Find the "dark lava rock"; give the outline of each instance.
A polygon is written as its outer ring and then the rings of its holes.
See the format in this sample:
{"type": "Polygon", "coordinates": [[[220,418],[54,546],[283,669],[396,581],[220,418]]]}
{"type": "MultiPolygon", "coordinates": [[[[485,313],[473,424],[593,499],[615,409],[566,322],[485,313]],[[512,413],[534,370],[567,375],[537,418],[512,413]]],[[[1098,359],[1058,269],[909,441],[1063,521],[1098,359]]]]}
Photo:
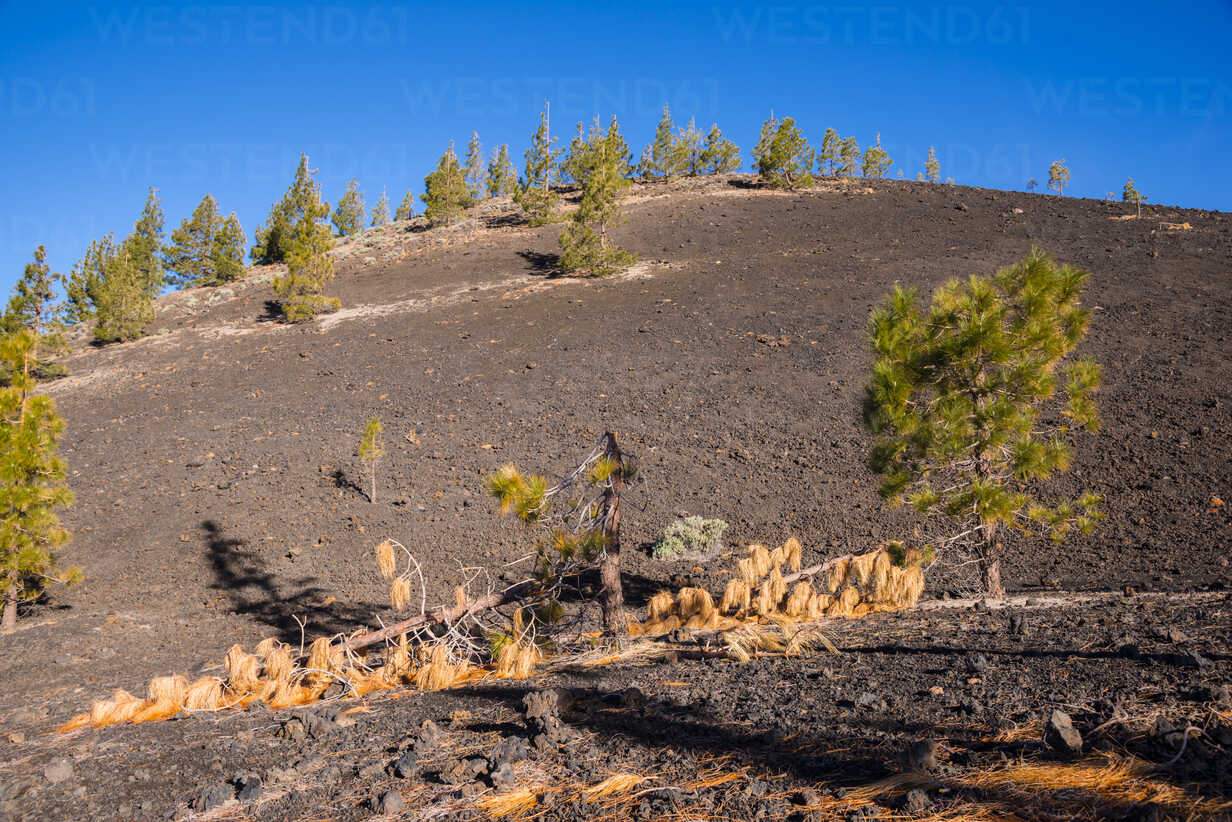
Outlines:
{"type": "Polygon", "coordinates": [[[523,700],[524,719],[533,746],[538,750],[545,751],[555,746],[569,737],[568,730],[559,717],[558,693],[552,689],[527,693],[523,700]]]}
{"type": "Polygon", "coordinates": [[[260,797],[262,790],[262,781],[259,776],[252,774],[244,774],[236,777],[234,783],[237,789],[236,798],[243,802],[252,801],[260,797]]]}
{"type": "Polygon", "coordinates": [[[386,815],[395,815],[400,813],[404,810],[405,804],[401,794],[395,790],[388,790],[381,794],[377,800],[375,809],[380,813],[386,815]]]}
{"type": "Polygon", "coordinates": [[[939,765],[938,753],[940,748],[939,743],[929,738],[912,743],[906,751],[904,757],[906,766],[911,769],[926,772],[931,772],[937,769],[939,765]]]}
{"type": "Polygon", "coordinates": [[[474,781],[476,773],[469,760],[456,760],[439,769],[438,778],[441,783],[449,785],[461,785],[474,781]]]}
{"type": "Polygon", "coordinates": [[[990,664],[988,659],[984,654],[974,653],[967,656],[966,661],[968,671],[973,674],[980,674],[988,670],[990,664]]]}
{"type": "Polygon", "coordinates": [[[932,804],[928,794],[923,789],[913,789],[907,795],[905,800],[904,807],[908,812],[915,814],[921,814],[926,811],[932,804]]]}
{"type": "Polygon", "coordinates": [[[877,711],[883,711],[887,710],[888,706],[885,700],[872,692],[865,691],[855,698],[855,706],[877,711]]]}
{"type": "Polygon", "coordinates": [[[413,750],[409,750],[402,753],[400,757],[392,764],[391,771],[395,777],[402,779],[410,778],[416,773],[418,765],[418,756],[413,750]]]}
{"type": "Polygon", "coordinates": [[[498,790],[507,790],[513,787],[516,782],[516,777],[512,765],[508,762],[502,762],[499,766],[491,770],[489,774],[489,778],[494,788],[498,790]]]}
{"type": "Polygon", "coordinates": [[[1054,710],[1047,724],[1044,737],[1047,744],[1055,750],[1063,753],[1076,754],[1081,753],[1083,746],[1082,736],[1073,726],[1069,715],[1059,710],[1054,710]]]}
{"type": "Polygon", "coordinates": [[[297,714],[284,721],[278,732],[278,736],[297,741],[309,737],[313,739],[320,739],[338,728],[331,719],[313,712],[297,714]]]}
{"type": "Polygon", "coordinates": [[[201,792],[191,803],[191,808],[196,811],[202,812],[210,810],[220,806],[233,798],[234,792],[232,786],[225,783],[218,783],[205,787],[201,792]]]}
{"type": "Polygon", "coordinates": [[[1027,625],[1025,616],[1019,613],[1013,613],[1009,615],[1008,629],[1011,636],[1017,638],[1025,637],[1027,633],[1027,625]]]}
{"type": "Polygon", "coordinates": [[[430,754],[439,746],[444,734],[436,724],[430,720],[426,720],[421,727],[420,731],[416,734],[412,746],[415,753],[421,756],[430,754]]]}
{"type": "Polygon", "coordinates": [[[488,762],[490,770],[495,771],[503,765],[511,765],[526,758],[528,754],[526,743],[521,737],[511,736],[504,739],[489,753],[488,762]]]}

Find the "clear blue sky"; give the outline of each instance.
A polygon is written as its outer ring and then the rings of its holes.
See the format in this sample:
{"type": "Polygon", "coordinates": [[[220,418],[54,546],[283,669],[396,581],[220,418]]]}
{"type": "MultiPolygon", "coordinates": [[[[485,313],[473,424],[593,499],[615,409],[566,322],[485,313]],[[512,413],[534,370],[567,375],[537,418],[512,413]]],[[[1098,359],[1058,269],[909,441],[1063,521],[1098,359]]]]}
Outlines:
{"type": "Polygon", "coordinates": [[[299,153],[307,151],[332,203],[354,175],[373,204],[384,186],[395,206],[408,187],[421,192],[424,177],[451,138],[461,143],[476,129],[486,145],[508,141],[518,166],[544,98],[551,98],[554,130],[567,140],[577,120],[618,115],[635,154],[649,138],[665,101],[682,124],[692,114],[703,128],[716,121],[747,153],[768,110],[794,117],[812,141],[830,125],[866,144],[879,132],[898,169],[912,179],[935,144],[944,177],[980,187],[1023,188],[1029,176],[1045,182],[1050,161],[1067,158],[1075,196],[1100,197],[1132,176],[1152,202],[1232,211],[1232,2],[1197,0],[1175,7],[1143,2],[955,3],[824,3],[628,2],[586,11],[586,4],[500,3],[259,5],[239,3],[46,5],[0,1],[0,149],[5,195],[0,206],[0,282],[5,298],[37,243],[47,245],[52,266],[66,272],[94,236],[128,233],[150,185],[160,188],[170,232],[208,190],[252,232],[287,185],[299,153]]]}

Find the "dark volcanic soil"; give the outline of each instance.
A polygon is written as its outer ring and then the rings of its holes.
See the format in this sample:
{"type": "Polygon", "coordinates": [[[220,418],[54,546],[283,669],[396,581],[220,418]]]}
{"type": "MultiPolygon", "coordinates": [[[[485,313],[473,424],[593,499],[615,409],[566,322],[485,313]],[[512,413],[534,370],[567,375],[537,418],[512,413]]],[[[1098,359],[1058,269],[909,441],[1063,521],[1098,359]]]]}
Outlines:
{"type": "MultiPolygon", "coordinates": [[[[450,597],[460,563],[497,569],[530,553],[525,532],[493,515],[481,478],[508,460],[535,471],[561,472],[611,427],[644,466],[625,519],[626,567],[633,604],[679,573],[719,590],[717,569],[653,561],[639,550],[681,513],[726,518],[730,544],[801,537],[808,561],[911,533],[910,515],[886,510],[865,467],[859,400],[870,358],[862,336],[869,311],[897,281],[927,291],[949,277],[990,273],[1038,246],[1093,273],[1086,301],[1097,308],[1082,352],[1103,364],[1102,430],[1079,441],[1073,472],[1053,484],[1058,494],[1089,487],[1105,497],[1108,517],[1094,535],[1055,548],[1041,541],[1010,539],[1005,573],[1011,590],[1213,592],[1142,612],[1140,599],[1047,612],[1048,629],[1026,641],[1001,636],[991,616],[910,615],[839,626],[848,654],[799,662],[679,664],[603,673],[587,699],[598,705],[631,682],[646,692],[649,707],[595,773],[672,768],[668,751],[696,773],[698,757],[740,748],[734,766],[785,776],[790,785],[887,774],[886,752],[905,737],[949,722],[946,704],[969,649],[993,661],[960,741],[1066,703],[1094,723],[1095,701],[1119,688],[1198,716],[1190,691],[1228,681],[1230,507],[1232,407],[1232,216],[1152,206],[1141,220],[1116,220],[1126,209],[1096,201],[897,182],[785,194],[761,191],[736,178],[685,188],[637,187],[616,238],[643,260],[626,276],[594,283],[550,278],[557,228],[529,229],[497,212],[445,232],[384,228],[344,245],[333,289],[344,310],[317,323],[289,328],[269,321],[268,270],[233,289],[166,297],[151,338],[77,353],[68,364],[73,375],[49,388],[69,426],[63,446],[78,503],[63,517],[76,536],[64,559],[84,566],[87,583],[23,614],[21,630],[0,640],[0,732],[26,734],[0,757],[0,791],[42,768],[54,747],[78,760],[75,778],[30,791],[17,818],[158,818],[237,769],[287,767],[310,748],[329,759],[339,749],[339,775],[252,813],[263,818],[350,817],[379,779],[346,770],[385,756],[404,730],[468,707],[481,731],[462,723],[458,745],[489,745],[527,686],[495,686],[472,693],[371,698],[379,709],[334,741],[302,750],[272,737],[281,715],[192,720],[48,738],[44,733],[116,686],[141,693],[148,677],[216,663],[229,645],[274,634],[299,643],[298,615],[311,637],[391,617],[371,549],[383,536],[400,540],[425,564],[431,603],[450,597]],[[353,449],[371,415],[384,420],[390,454],[379,469],[377,503],[369,503],[353,449]],[[1164,657],[1118,655],[1120,646],[1166,630],[1175,614],[1186,637],[1176,654],[1202,649],[1205,668],[1164,657]],[[805,739],[817,756],[787,763],[776,733],[805,739]],[[865,689],[882,695],[886,710],[845,707],[865,689]],[[881,630],[912,634],[911,653],[881,630]],[[921,699],[937,683],[947,696],[921,699]]],[[[606,734],[613,720],[592,709],[584,729],[606,734]]],[[[1182,757],[1217,795],[1229,786],[1182,757]]],[[[941,571],[928,580],[934,593],[957,584],[941,571]]]]}

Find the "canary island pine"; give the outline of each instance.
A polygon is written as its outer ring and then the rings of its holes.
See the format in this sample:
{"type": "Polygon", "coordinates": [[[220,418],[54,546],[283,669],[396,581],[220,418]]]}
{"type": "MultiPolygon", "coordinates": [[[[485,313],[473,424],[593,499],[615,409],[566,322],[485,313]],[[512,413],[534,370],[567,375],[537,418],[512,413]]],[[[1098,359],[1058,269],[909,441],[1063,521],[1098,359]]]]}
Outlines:
{"type": "Polygon", "coordinates": [[[379,419],[373,416],[367,424],[357,448],[357,452],[361,461],[367,465],[370,482],[369,501],[375,503],[376,499],[376,471],[379,460],[386,454],[382,437],[383,428],[379,419]]]}
{"type": "Polygon", "coordinates": [[[940,555],[966,547],[975,550],[986,596],[1002,598],[999,528],[1046,529],[1057,543],[1073,531],[1089,533],[1101,517],[1098,497],[1090,492],[1052,506],[1037,501],[1036,490],[1042,481],[1069,468],[1072,461],[1071,435],[1082,429],[1096,430],[1098,421],[1093,395],[1100,381],[1100,367],[1088,359],[1066,360],[1086,334],[1090,314],[1080,303],[1089,272],[1059,265],[1035,248],[1024,260],[987,278],[975,276],[966,281],[952,280],[934,292],[931,305],[923,307],[913,292],[899,287],[871,317],[868,333],[877,356],[866,395],[865,420],[876,437],[868,464],[881,478],[881,493],[892,503],[907,502],[923,515],[958,521],[959,528],[932,546],[940,555]],[[1041,412],[1055,407],[1063,423],[1048,426],[1041,412]]]}
{"type": "Polygon", "coordinates": [[[354,235],[364,227],[366,207],[363,195],[357,180],[353,178],[347,184],[343,195],[339,200],[331,218],[339,237],[354,235]]]}
{"type": "Polygon", "coordinates": [[[10,375],[9,384],[0,389],[0,594],[5,598],[0,626],[6,634],[16,628],[18,602],[37,598],[49,582],[75,583],[82,577],[79,569],[56,570],[56,552],[72,538],[57,516],[57,509],[72,503],[74,497],[65,484],[66,466],[56,453],[64,425],[51,398],[36,394],[33,373],[36,339],[33,332],[25,328],[0,338],[0,362],[10,375]]]}
{"type": "Polygon", "coordinates": [[[540,118],[540,123],[525,154],[525,168],[514,195],[515,202],[526,213],[528,222],[533,226],[543,225],[552,221],[558,198],[552,187],[558,173],[558,150],[552,147],[556,139],[550,135],[550,104],[546,103],[540,118]]]}
{"type": "Polygon", "coordinates": [[[812,185],[812,170],[814,164],[815,154],[796,125],[793,118],[789,117],[779,121],[773,115],[764,122],[759,140],[753,151],[754,161],[758,172],[765,184],[773,188],[798,188],[812,185]]]}
{"type": "Polygon", "coordinates": [[[630,187],[630,182],[622,172],[628,163],[628,151],[614,117],[605,132],[596,121],[583,145],[571,151],[570,160],[582,186],[582,195],[579,205],[559,237],[561,271],[572,275],[598,277],[611,275],[633,263],[637,257],[613,243],[608,235],[609,229],[620,222],[619,198],[630,187]]]}
{"type": "Polygon", "coordinates": [[[286,275],[273,279],[273,286],[285,321],[291,323],[306,322],[325,312],[336,310],[339,306],[338,298],[329,298],[322,295],[323,288],[334,276],[333,260],[329,253],[333,243],[331,231],[324,221],[330,213],[328,203],[322,200],[320,188],[307,168],[306,154],[301,161],[301,167],[307,175],[301,180],[298,172],[296,183],[290,192],[287,213],[297,215],[296,221],[288,226],[280,237],[280,247],[284,249],[287,266],[286,275]]]}

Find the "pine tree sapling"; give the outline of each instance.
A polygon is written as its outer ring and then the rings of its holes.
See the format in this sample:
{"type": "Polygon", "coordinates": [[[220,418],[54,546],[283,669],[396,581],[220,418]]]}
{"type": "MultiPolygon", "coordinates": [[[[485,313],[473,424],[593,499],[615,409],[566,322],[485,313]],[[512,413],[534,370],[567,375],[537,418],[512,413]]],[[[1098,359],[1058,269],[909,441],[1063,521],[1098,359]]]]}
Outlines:
{"type": "Polygon", "coordinates": [[[412,219],[415,215],[414,208],[414,193],[408,190],[394,216],[394,221],[403,221],[412,219]]]}
{"type": "MultiPolygon", "coordinates": [[[[54,302],[56,295],[56,283],[64,279],[61,274],[53,274],[46,260],[46,249],[41,245],[35,249],[32,262],[26,265],[0,320],[0,333],[7,334],[27,329],[34,337],[34,349],[31,354],[30,374],[40,380],[64,376],[68,371],[61,365],[51,362],[51,355],[65,352],[68,347],[63,335],[63,324],[60,318],[62,307],[54,302]]],[[[0,363],[0,382],[7,382],[9,376],[0,363]]]]}
{"type": "Polygon", "coordinates": [[[574,152],[572,158],[579,173],[583,174],[581,201],[559,238],[561,253],[559,264],[564,273],[594,277],[608,276],[628,266],[636,259],[633,254],[615,245],[608,236],[609,229],[620,222],[619,199],[631,183],[622,173],[627,159],[627,149],[614,117],[605,133],[596,122],[585,144],[574,152]]]}
{"type": "Polygon", "coordinates": [[[862,165],[863,175],[868,178],[883,179],[892,162],[888,153],[881,145],[879,132],[875,144],[867,148],[864,154],[862,165]]]}
{"type": "Polygon", "coordinates": [[[550,135],[550,105],[545,102],[545,110],[541,113],[539,126],[532,137],[531,145],[525,153],[525,169],[515,194],[515,202],[527,215],[529,222],[533,227],[551,222],[558,198],[551,187],[557,176],[558,150],[552,147],[556,139],[550,135]]]}
{"type": "Polygon", "coordinates": [[[697,176],[703,172],[702,143],[703,138],[696,126],[695,119],[691,117],[685,128],[680,131],[674,145],[675,164],[681,173],[690,176],[697,176]]]}
{"type": "Polygon", "coordinates": [[[839,144],[837,172],[839,176],[855,177],[857,172],[857,164],[860,158],[859,146],[855,137],[843,138],[839,144]]]}
{"type": "Polygon", "coordinates": [[[357,452],[361,461],[367,465],[370,481],[369,501],[375,503],[376,499],[376,471],[379,460],[386,454],[382,437],[382,424],[378,418],[373,417],[367,424],[357,448],[357,452]]]}
{"type": "Polygon", "coordinates": [[[930,146],[928,156],[925,163],[925,177],[928,182],[936,183],[940,181],[940,169],[934,147],[930,146]]]}
{"type": "Polygon", "coordinates": [[[1068,436],[1079,429],[1099,427],[1093,396],[1099,384],[1100,368],[1090,360],[1070,360],[1061,379],[1057,370],[1086,334],[1090,313],[1079,304],[1089,273],[1057,264],[1036,248],[1021,262],[990,277],[950,282],[935,291],[930,307],[921,306],[913,292],[899,288],[871,316],[869,333],[877,357],[866,396],[865,420],[876,437],[868,464],[881,478],[881,493],[893,503],[908,502],[922,514],[958,520],[958,530],[933,545],[939,556],[969,545],[978,559],[986,596],[1001,598],[999,528],[1046,528],[1057,543],[1073,530],[1088,534],[1100,518],[1097,495],[1086,493],[1052,507],[1037,501],[1033,488],[1054,473],[1067,471],[1073,458],[1068,436]],[[1066,422],[1055,427],[1043,424],[1044,407],[1055,408],[1066,422]]]}
{"type": "Polygon", "coordinates": [[[1037,182],[1035,178],[1029,178],[1026,185],[1026,190],[1029,192],[1033,192],[1037,186],[1037,182]]]}
{"type": "Polygon", "coordinates": [[[23,329],[0,338],[0,366],[11,375],[8,386],[0,388],[0,597],[4,598],[0,626],[6,634],[16,628],[18,602],[36,598],[51,581],[73,584],[82,577],[79,569],[56,570],[56,552],[72,538],[58,520],[57,509],[71,504],[74,498],[65,483],[66,466],[56,453],[64,425],[51,398],[34,393],[35,382],[32,373],[36,339],[32,331],[23,329]]]}
{"type": "Polygon", "coordinates": [[[828,127],[823,136],[821,149],[818,159],[818,171],[829,176],[835,176],[838,167],[842,141],[836,129],[828,127]]]}
{"type": "Polygon", "coordinates": [[[336,310],[339,305],[338,299],[324,297],[322,293],[325,285],[334,275],[333,260],[329,253],[333,243],[332,233],[324,221],[330,214],[329,204],[321,199],[320,187],[313,178],[315,170],[308,170],[306,154],[300,163],[305,175],[290,190],[286,213],[296,215],[295,222],[287,226],[280,238],[287,265],[286,275],[274,278],[273,285],[285,321],[293,323],[309,321],[324,312],[336,310]]]}
{"type": "Polygon", "coordinates": [[[371,215],[371,227],[377,227],[387,225],[390,221],[390,203],[386,192],[383,188],[381,195],[373,209],[371,215]]]}
{"type": "Polygon", "coordinates": [[[343,195],[338,202],[331,218],[339,237],[351,236],[361,230],[364,226],[366,211],[365,202],[357,180],[353,178],[347,184],[343,195]]]}
{"type": "Polygon", "coordinates": [[[488,163],[486,182],[488,197],[497,197],[510,196],[516,191],[517,179],[510,157],[507,144],[502,144],[498,149],[494,149],[488,163]]]}
{"type": "Polygon", "coordinates": [[[765,184],[774,188],[789,188],[806,187],[812,184],[811,170],[816,156],[791,117],[785,118],[780,122],[772,115],[763,125],[761,135],[753,154],[757,170],[765,184]]]}
{"type": "Polygon", "coordinates": [[[465,178],[465,173],[459,162],[451,142],[439,161],[436,169],[425,178],[425,192],[422,198],[424,205],[424,214],[433,226],[448,225],[458,220],[465,214],[465,210],[472,205],[473,200],[465,178]]]}
{"type": "Polygon", "coordinates": [[[739,149],[732,141],[724,138],[717,124],[712,124],[705,138],[699,159],[702,174],[720,174],[738,169],[741,164],[739,149]]]}
{"type": "Polygon", "coordinates": [[[1049,177],[1048,188],[1057,192],[1059,196],[1063,196],[1065,186],[1069,183],[1070,177],[1070,172],[1068,168],[1065,164],[1065,158],[1052,163],[1049,168],[1049,177]]]}

